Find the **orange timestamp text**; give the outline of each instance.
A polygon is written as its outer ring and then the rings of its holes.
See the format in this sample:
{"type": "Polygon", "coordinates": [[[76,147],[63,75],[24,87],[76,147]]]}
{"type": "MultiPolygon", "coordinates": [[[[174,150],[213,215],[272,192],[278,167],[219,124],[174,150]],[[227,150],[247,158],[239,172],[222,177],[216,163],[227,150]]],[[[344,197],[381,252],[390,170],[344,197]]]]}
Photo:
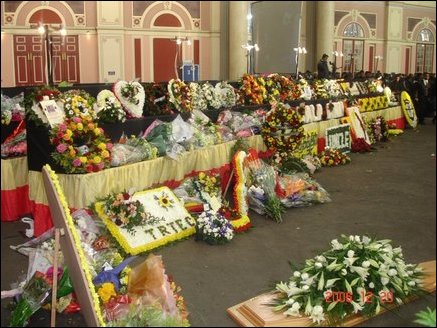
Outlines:
{"type": "MultiPolygon", "coordinates": [[[[351,303],[354,299],[353,294],[349,292],[339,291],[325,291],[324,296],[325,302],[329,303],[333,302],[346,303],[351,303]]],[[[394,299],[393,292],[389,291],[380,291],[378,294],[381,303],[393,303],[394,299]]],[[[365,292],[363,291],[358,294],[358,298],[357,302],[368,303],[372,303],[374,295],[374,293],[370,291],[365,292]]]]}

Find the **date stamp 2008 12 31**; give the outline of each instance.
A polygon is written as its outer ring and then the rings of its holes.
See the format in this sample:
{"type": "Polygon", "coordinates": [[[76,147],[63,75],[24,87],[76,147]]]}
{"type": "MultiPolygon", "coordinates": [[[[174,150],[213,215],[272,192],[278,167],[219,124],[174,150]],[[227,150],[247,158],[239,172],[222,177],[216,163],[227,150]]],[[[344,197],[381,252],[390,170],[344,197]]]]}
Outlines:
{"type": "MultiPolygon", "coordinates": [[[[350,303],[354,301],[353,294],[349,292],[337,291],[326,291],[324,294],[325,302],[329,303],[333,302],[346,303],[350,303]]],[[[372,303],[374,295],[372,291],[363,292],[365,291],[359,293],[357,302],[364,303],[372,303]]],[[[394,299],[392,291],[382,291],[378,293],[379,297],[381,303],[393,303],[394,299]]]]}

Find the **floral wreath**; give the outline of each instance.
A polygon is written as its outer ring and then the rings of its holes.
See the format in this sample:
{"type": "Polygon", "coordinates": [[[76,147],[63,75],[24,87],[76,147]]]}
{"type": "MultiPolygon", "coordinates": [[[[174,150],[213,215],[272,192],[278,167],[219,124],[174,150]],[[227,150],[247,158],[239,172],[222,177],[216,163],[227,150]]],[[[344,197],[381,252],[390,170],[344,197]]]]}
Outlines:
{"type": "Polygon", "coordinates": [[[145,101],[145,92],[143,87],[138,81],[132,81],[128,82],[122,80],[115,83],[113,87],[113,91],[116,96],[119,100],[127,114],[128,114],[128,118],[138,118],[142,117],[143,109],[145,101]]]}
{"type": "Polygon", "coordinates": [[[126,119],[126,114],[123,109],[121,104],[112,91],[108,90],[102,90],[97,96],[97,101],[95,105],[95,113],[99,122],[110,123],[124,122],[126,119]]]}
{"type": "Polygon", "coordinates": [[[64,111],[67,118],[77,117],[81,114],[85,115],[89,115],[94,116],[94,111],[92,110],[95,99],[88,94],[84,91],[80,90],[70,90],[59,95],[59,99],[63,105],[64,111]]]}
{"type": "Polygon", "coordinates": [[[298,147],[302,140],[303,136],[303,122],[302,117],[298,112],[298,110],[282,103],[278,103],[267,113],[265,121],[262,126],[261,132],[264,142],[268,148],[272,148],[281,153],[283,152],[290,153],[298,147]]]}
{"type": "Polygon", "coordinates": [[[168,84],[168,89],[170,100],[170,102],[174,104],[176,108],[179,112],[191,112],[193,108],[192,107],[192,96],[191,92],[190,87],[185,84],[184,82],[179,79],[171,79],[168,84]]]}
{"type": "Polygon", "coordinates": [[[98,127],[97,123],[94,123],[91,116],[82,115],[68,118],[61,124],[57,126],[50,131],[50,141],[56,148],[51,157],[64,169],[66,173],[88,173],[100,171],[110,166],[112,145],[104,135],[103,129],[98,127]]]}
{"type": "Polygon", "coordinates": [[[401,106],[405,117],[408,123],[411,127],[416,128],[418,123],[418,121],[416,113],[413,102],[412,101],[409,94],[405,91],[402,91],[401,96],[401,106]]]}

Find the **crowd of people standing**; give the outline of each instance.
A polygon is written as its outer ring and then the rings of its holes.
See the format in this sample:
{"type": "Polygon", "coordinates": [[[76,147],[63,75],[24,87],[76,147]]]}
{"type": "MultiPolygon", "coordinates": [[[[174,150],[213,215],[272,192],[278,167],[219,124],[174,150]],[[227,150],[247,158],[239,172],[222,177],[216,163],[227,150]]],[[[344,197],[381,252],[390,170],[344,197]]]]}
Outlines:
{"type": "Polygon", "coordinates": [[[373,73],[369,71],[365,72],[362,70],[354,74],[345,71],[341,76],[336,70],[334,63],[329,63],[332,67],[332,71],[329,70],[328,61],[329,56],[324,53],[317,66],[317,78],[336,79],[343,79],[350,82],[357,81],[362,81],[378,79],[382,80],[382,85],[390,87],[391,91],[395,94],[399,94],[403,91],[407,91],[413,101],[419,124],[425,124],[425,117],[433,117],[432,123],[435,124],[436,118],[436,97],[435,74],[426,73],[406,74],[398,74],[394,73],[388,74],[379,72],[373,73]]]}

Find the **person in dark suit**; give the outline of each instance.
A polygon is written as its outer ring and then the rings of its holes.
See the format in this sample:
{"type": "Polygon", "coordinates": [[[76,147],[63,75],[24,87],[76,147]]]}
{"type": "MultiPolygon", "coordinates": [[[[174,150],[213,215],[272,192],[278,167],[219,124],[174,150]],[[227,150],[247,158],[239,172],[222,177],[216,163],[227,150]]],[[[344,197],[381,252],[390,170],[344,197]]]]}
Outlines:
{"type": "Polygon", "coordinates": [[[319,79],[329,79],[331,76],[328,65],[328,57],[330,57],[326,54],[323,54],[323,55],[317,66],[318,76],[319,79]]]}

